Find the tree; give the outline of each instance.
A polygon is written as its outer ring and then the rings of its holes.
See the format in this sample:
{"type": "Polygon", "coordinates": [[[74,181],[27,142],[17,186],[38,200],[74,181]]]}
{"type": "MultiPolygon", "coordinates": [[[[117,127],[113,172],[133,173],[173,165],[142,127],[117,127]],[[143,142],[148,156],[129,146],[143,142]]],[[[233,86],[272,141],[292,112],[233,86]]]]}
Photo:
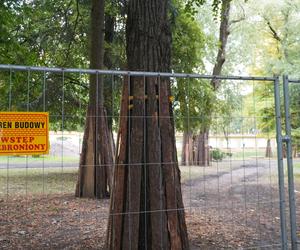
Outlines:
{"type": "MultiPolygon", "coordinates": [[[[206,91],[207,93],[204,97],[206,104],[204,110],[202,109],[201,116],[201,124],[196,131],[186,131],[183,137],[182,160],[183,165],[190,164],[206,166],[210,164],[209,148],[208,139],[209,132],[209,128],[212,122],[212,116],[214,112],[214,108],[213,101],[215,99],[214,95],[216,95],[221,83],[220,80],[214,79],[210,82],[211,89],[210,89],[206,87],[206,91]],[[211,88],[215,92],[213,96],[211,88]],[[192,150],[194,152],[189,152],[192,150]]],[[[220,19],[219,34],[217,48],[218,50],[213,69],[212,71],[213,75],[219,75],[221,74],[226,57],[226,48],[229,35],[230,24],[229,19],[231,0],[224,0],[220,1],[211,1],[212,7],[216,17],[220,11],[220,19]]],[[[191,13],[195,13],[196,11],[193,7],[194,2],[198,7],[206,2],[204,1],[198,0],[196,1],[188,1],[186,6],[191,13]]]]}
{"type": "MultiPolygon", "coordinates": [[[[124,82],[120,118],[119,142],[118,146],[119,150],[115,166],[113,188],[111,200],[107,242],[107,249],[142,249],[146,247],[152,249],[189,249],[180,182],[180,172],[178,167],[175,141],[172,105],[170,104],[171,88],[169,79],[162,77],[128,77],[124,82]]],[[[128,12],[126,30],[128,70],[156,71],[165,72],[170,72],[171,32],[168,17],[169,0],[158,1],[154,0],[145,1],[137,0],[129,0],[128,5],[128,12]]]]}
{"type": "MultiPolygon", "coordinates": [[[[251,55],[255,55],[250,66],[250,72],[259,75],[275,75],[288,74],[297,79],[300,75],[299,68],[300,58],[298,53],[300,46],[297,31],[299,28],[299,18],[298,11],[300,7],[300,1],[281,0],[276,7],[271,1],[265,1],[262,5],[258,6],[254,4],[250,6],[257,17],[253,20],[261,20],[251,24],[261,30],[260,37],[257,37],[254,30],[247,28],[248,32],[252,38],[251,42],[254,46],[246,51],[252,51],[251,55]]],[[[256,91],[262,105],[258,105],[257,115],[259,116],[258,125],[262,133],[275,133],[274,97],[274,88],[272,83],[266,83],[262,86],[257,86],[256,91]]],[[[290,97],[292,120],[292,131],[294,154],[296,154],[299,144],[299,116],[297,110],[299,110],[299,105],[296,100],[299,100],[299,89],[295,86],[291,86],[290,97]]],[[[266,156],[271,156],[271,147],[268,139],[266,147],[266,156]]]]}
{"type": "MultiPolygon", "coordinates": [[[[186,165],[190,164],[199,165],[199,159],[193,149],[197,147],[195,138],[197,131],[204,127],[207,121],[206,117],[208,116],[207,111],[212,109],[210,99],[213,98],[212,88],[210,86],[208,81],[204,80],[184,78],[180,79],[176,79],[176,85],[172,86],[173,90],[175,93],[175,102],[174,106],[176,118],[176,129],[183,132],[183,138],[181,158],[181,164],[186,165]],[[195,117],[201,117],[201,119],[195,119],[195,117]],[[203,100],[200,104],[199,99],[203,100]],[[206,105],[202,105],[204,101],[206,105]]],[[[203,59],[205,52],[205,46],[209,41],[204,34],[199,22],[191,15],[191,11],[188,11],[179,0],[174,7],[176,8],[176,16],[172,26],[172,33],[173,37],[172,48],[172,71],[184,73],[198,71],[202,69],[204,64],[203,59]]]]}
{"type": "MultiPolygon", "coordinates": [[[[80,197],[101,198],[107,197],[109,192],[108,187],[111,186],[111,175],[113,160],[113,155],[112,138],[108,126],[108,122],[106,117],[106,113],[103,102],[103,78],[97,74],[90,75],[89,103],[82,147],[82,152],[80,156],[80,161],[78,181],[76,187],[76,196],[80,197]]],[[[91,9],[90,52],[90,68],[95,69],[103,69],[104,45],[104,0],[93,0],[91,9]]]]}
{"type": "MultiPolygon", "coordinates": [[[[30,1],[23,1],[19,0],[15,1],[5,0],[0,6],[1,18],[0,37],[0,59],[1,63],[33,66],[80,67],[84,67],[87,65],[86,48],[87,41],[86,34],[87,9],[89,9],[87,2],[77,1],[64,1],[60,0],[56,1],[49,0],[49,1],[38,0],[30,1]]],[[[28,77],[28,72],[12,71],[11,76],[12,84],[11,89],[11,93],[14,97],[11,101],[11,109],[20,111],[27,109],[27,85],[23,83],[29,79],[30,87],[30,101],[29,110],[43,111],[43,104],[45,109],[58,117],[62,117],[62,107],[57,102],[62,99],[62,85],[63,79],[62,74],[55,74],[46,72],[45,79],[43,73],[31,72],[28,77]],[[45,80],[45,90],[41,83],[45,80]],[[44,93],[46,98],[44,102],[44,93]]],[[[86,96],[88,88],[86,79],[75,74],[64,74],[64,111],[67,116],[64,116],[62,128],[62,119],[51,119],[51,130],[70,130],[81,129],[85,113],[81,108],[86,106],[87,100],[86,96]]],[[[6,110],[8,106],[8,93],[10,89],[8,84],[0,84],[0,98],[3,100],[0,105],[0,110],[6,110]]],[[[1,77],[4,83],[9,83],[9,75],[2,72],[1,77]]]]}

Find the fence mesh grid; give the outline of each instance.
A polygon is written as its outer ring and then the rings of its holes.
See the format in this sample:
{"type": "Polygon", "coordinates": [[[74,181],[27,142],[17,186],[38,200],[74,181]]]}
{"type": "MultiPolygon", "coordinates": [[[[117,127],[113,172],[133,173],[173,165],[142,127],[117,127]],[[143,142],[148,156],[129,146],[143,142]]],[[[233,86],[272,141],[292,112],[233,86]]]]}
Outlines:
{"type": "MultiPolygon", "coordinates": [[[[215,94],[210,87],[211,76],[171,74],[163,77],[170,77],[172,88],[171,102],[174,113],[174,117],[162,117],[166,119],[174,119],[177,151],[181,174],[181,185],[186,221],[191,249],[252,248],[281,248],[277,164],[276,156],[274,100],[274,78],[221,77],[221,88],[215,94]],[[202,142],[210,156],[203,162],[195,156],[200,152],[199,146],[202,142]],[[207,145],[202,132],[204,124],[209,124],[209,134],[207,145]],[[213,113],[208,112],[208,104],[213,109],[213,113]]],[[[96,249],[105,248],[106,231],[109,217],[116,214],[109,214],[109,200],[81,199],[74,197],[88,103],[89,79],[91,73],[103,78],[107,121],[111,122],[116,145],[120,113],[120,104],[123,86],[134,73],[128,72],[107,72],[88,70],[77,70],[38,68],[16,68],[8,66],[0,71],[0,84],[1,92],[0,111],[49,111],[50,123],[50,154],[45,156],[0,156],[0,199],[1,203],[0,244],[8,248],[38,248],[88,247],[96,249]]],[[[149,77],[156,78],[159,85],[163,73],[139,73],[144,79],[144,85],[149,77]]],[[[166,211],[145,211],[145,213],[162,212],[166,211]]],[[[147,169],[152,167],[153,163],[146,164],[147,169]]],[[[135,164],[129,164],[129,171],[135,164]]],[[[141,119],[151,119],[142,115],[141,119]]],[[[173,167],[173,162],[168,163],[173,167]]]]}
{"type": "Polygon", "coordinates": [[[289,212],[290,218],[289,225],[291,229],[291,243],[292,249],[297,249],[297,245],[299,244],[298,234],[299,236],[299,213],[297,210],[299,207],[299,199],[298,195],[299,191],[299,156],[300,135],[299,126],[300,126],[299,122],[300,112],[299,108],[300,88],[300,80],[295,79],[291,79],[287,76],[283,76],[283,88],[285,123],[285,134],[287,146],[286,152],[287,162],[287,174],[286,181],[289,186],[289,212]]]}

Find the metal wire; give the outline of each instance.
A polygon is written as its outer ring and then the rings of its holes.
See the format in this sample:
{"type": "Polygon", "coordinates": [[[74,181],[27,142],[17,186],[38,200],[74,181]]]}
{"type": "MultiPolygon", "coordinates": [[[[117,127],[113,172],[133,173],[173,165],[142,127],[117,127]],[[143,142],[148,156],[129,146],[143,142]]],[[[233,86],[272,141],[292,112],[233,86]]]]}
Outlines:
{"type": "MultiPolygon", "coordinates": [[[[124,84],[128,84],[129,97],[132,90],[130,83],[133,76],[141,76],[145,95],[147,94],[147,78],[154,77],[158,87],[158,100],[161,100],[161,88],[165,77],[172,78],[174,85],[181,84],[184,88],[187,113],[177,116],[161,116],[162,103],[158,102],[158,120],[165,119],[173,119],[174,125],[178,118],[187,119],[187,130],[191,131],[194,122],[203,123],[209,118],[217,122],[215,135],[209,138],[209,144],[214,144],[226,152],[230,156],[221,162],[213,160],[209,166],[197,166],[188,158],[182,188],[184,203],[184,208],[163,208],[163,202],[160,198],[159,209],[148,211],[147,206],[148,195],[147,190],[149,169],[158,165],[162,161],[161,157],[157,163],[150,158],[148,163],[138,162],[132,162],[131,156],[132,150],[131,146],[132,138],[129,138],[128,156],[128,164],[117,164],[128,169],[129,184],[131,181],[131,172],[137,165],[144,168],[144,193],[144,211],[134,211],[131,202],[132,188],[130,183],[127,188],[128,200],[127,204],[129,211],[125,213],[116,213],[97,215],[95,219],[98,225],[102,224],[100,218],[112,217],[118,215],[125,215],[128,220],[128,245],[131,250],[133,234],[132,221],[137,214],[144,214],[144,237],[147,242],[150,222],[148,215],[157,212],[162,226],[164,213],[168,212],[183,211],[193,219],[196,212],[200,212],[202,221],[198,227],[203,227],[216,223],[222,226],[218,230],[222,231],[222,227],[228,226],[233,236],[238,238],[240,232],[236,226],[243,225],[244,230],[257,239],[255,243],[251,243],[254,248],[285,246],[286,242],[281,245],[279,237],[272,230],[279,231],[280,229],[274,218],[279,212],[278,208],[279,204],[284,205],[284,199],[273,194],[272,180],[274,173],[273,163],[270,157],[260,164],[259,138],[257,134],[258,120],[265,116],[258,114],[255,84],[263,85],[267,82],[271,83],[278,80],[276,77],[228,76],[215,76],[192,74],[148,72],[115,71],[107,70],[73,69],[0,65],[0,73],[9,72],[8,110],[11,111],[13,104],[19,100],[11,101],[14,95],[12,79],[15,71],[27,73],[27,111],[36,111],[40,108],[44,111],[51,111],[50,103],[48,103],[47,91],[53,82],[47,80],[54,73],[61,74],[61,82],[57,101],[61,105],[56,113],[51,114],[51,118],[59,120],[61,124],[59,132],[62,138],[60,152],[61,195],[69,192],[63,178],[68,167],[67,144],[63,139],[67,136],[68,120],[78,118],[78,113],[72,113],[68,107],[69,84],[68,77],[72,72],[81,81],[86,77],[92,74],[96,74],[97,98],[96,106],[98,107],[99,77],[103,77],[101,83],[105,82],[112,85],[111,100],[111,113],[103,116],[112,119],[112,125],[116,124],[120,116],[116,111],[119,106],[117,92],[115,88],[119,87],[116,81],[120,77],[128,77],[124,84]],[[244,103],[232,115],[232,119],[224,128],[226,134],[232,133],[234,120],[240,119],[240,141],[244,144],[234,147],[226,136],[222,134],[222,120],[223,116],[214,114],[209,117],[205,114],[195,115],[193,84],[204,86],[204,82],[194,82],[193,78],[206,80],[215,79],[223,80],[225,85],[234,80],[233,87],[237,89],[243,84],[252,85],[252,101],[251,105],[255,112],[247,115],[243,111],[245,107],[244,103]],[[251,139],[254,144],[252,151],[253,158],[249,158],[246,145],[248,133],[246,129],[248,123],[252,123],[255,132],[251,139]],[[33,91],[35,87],[35,81],[39,76],[32,73],[41,73],[41,107],[31,105],[37,98],[33,91]],[[269,194],[259,188],[265,183],[261,174],[265,174],[269,181],[268,186],[269,194]],[[271,229],[263,227],[264,220],[270,221],[271,229]],[[256,178],[255,183],[249,179],[249,174],[255,174],[256,178]],[[263,170],[263,165],[267,160],[268,171],[263,170]],[[270,234],[271,241],[266,241],[266,234],[270,234]],[[270,214],[265,215],[266,207],[270,209],[270,214]],[[224,140],[228,140],[226,146],[222,146],[224,140]],[[111,79],[104,82],[104,76],[111,79]],[[247,164],[255,167],[249,170],[247,164]],[[235,158],[235,148],[239,155],[235,158]],[[250,229],[256,228],[255,234],[250,229]],[[179,83],[176,79],[184,79],[179,83]],[[255,193],[251,185],[255,186],[255,193]]],[[[143,122],[143,157],[146,161],[147,153],[147,121],[153,117],[147,113],[146,97],[143,101],[143,114],[135,117],[130,111],[128,116],[129,128],[134,118],[143,122]]],[[[32,159],[26,156],[26,164],[17,167],[26,169],[25,197],[31,196],[31,190],[28,171],[31,167],[32,159]]],[[[6,163],[6,190],[7,202],[9,199],[10,185],[10,167],[12,163],[8,156],[6,163]]],[[[48,194],[45,176],[45,172],[48,165],[43,157],[42,162],[42,191],[44,196],[48,194]]],[[[159,173],[159,189],[160,193],[164,192],[162,184],[164,179],[161,167],[159,173]]],[[[174,161],[164,162],[164,167],[173,167],[178,163],[176,159],[174,161]]],[[[79,98],[79,109],[84,109],[87,101],[79,98]]],[[[102,213],[98,208],[100,201],[94,202],[97,213],[102,213]]],[[[79,96],[83,95],[85,90],[82,86],[78,91],[79,96]]],[[[225,93],[222,98],[229,102],[231,98],[225,93]]],[[[163,242],[163,229],[161,226],[160,231],[161,242],[163,242]]],[[[173,190],[176,204],[177,198],[176,186],[173,190]]],[[[97,107],[95,118],[101,118],[97,107]]],[[[81,141],[82,135],[78,133],[78,145],[81,141]]],[[[204,146],[206,139],[204,135],[201,139],[204,146]]],[[[163,156],[162,151],[159,147],[159,157],[163,156]]],[[[278,183],[279,188],[282,193],[282,183],[278,183]]],[[[80,118],[79,123],[83,126],[84,120],[80,118]]],[[[250,243],[244,242],[246,250],[250,243]]],[[[93,167],[93,165],[86,164],[85,168],[93,167]]],[[[101,163],[102,168],[110,165],[101,163]]],[[[79,218],[83,218],[84,214],[79,213],[79,218]]],[[[96,150],[100,146],[96,140],[96,150]]],[[[64,225],[59,225],[61,231],[64,225]]],[[[175,97],[174,105],[178,102],[175,97]]],[[[59,216],[64,217],[62,211],[59,216]]],[[[95,127],[100,128],[97,122],[95,127]]],[[[199,102],[203,101],[199,96],[199,102]]],[[[267,138],[271,138],[268,132],[267,138]]],[[[30,208],[29,202],[26,208],[30,208]]],[[[187,146],[191,147],[189,141],[187,146]]],[[[189,151],[194,149],[189,147],[189,151]]]]}

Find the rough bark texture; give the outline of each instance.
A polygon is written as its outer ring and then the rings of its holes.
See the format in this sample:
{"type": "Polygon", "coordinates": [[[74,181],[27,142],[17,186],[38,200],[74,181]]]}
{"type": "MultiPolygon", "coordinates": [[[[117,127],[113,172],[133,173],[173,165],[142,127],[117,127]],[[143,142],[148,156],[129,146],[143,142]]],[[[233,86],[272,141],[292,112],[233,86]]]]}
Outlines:
{"type": "MultiPolygon", "coordinates": [[[[109,188],[111,184],[111,170],[113,162],[112,143],[111,133],[108,128],[108,124],[106,112],[103,103],[103,80],[101,76],[97,75],[90,75],[89,104],[88,108],[81,155],[80,156],[80,161],[78,181],[76,187],[75,195],[79,197],[100,198],[104,198],[108,196],[109,188]]],[[[91,42],[90,51],[90,68],[95,69],[103,69],[103,62],[104,10],[104,0],[92,0],[91,19],[91,25],[90,38],[91,42]]]]}
{"type": "MultiPolygon", "coordinates": [[[[169,79],[152,77],[129,77],[124,82],[122,98],[116,162],[107,238],[107,249],[189,249],[180,184],[180,173],[177,160],[172,109],[172,105],[169,100],[171,93],[169,79]]],[[[127,37],[128,70],[158,71],[165,72],[170,70],[170,56],[171,34],[168,22],[168,0],[130,0],[128,4],[127,37]]]]}

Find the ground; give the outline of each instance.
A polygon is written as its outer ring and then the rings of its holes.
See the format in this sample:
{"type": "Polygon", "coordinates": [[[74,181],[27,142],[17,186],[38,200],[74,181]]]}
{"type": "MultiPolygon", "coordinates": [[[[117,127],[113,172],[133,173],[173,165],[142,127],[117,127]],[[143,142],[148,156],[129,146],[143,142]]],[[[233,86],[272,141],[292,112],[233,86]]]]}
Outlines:
{"type": "MultiPolygon", "coordinates": [[[[183,197],[191,249],[238,249],[247,248],[280,249],[280,229],[276,163],[275,159],[256,158],[248,160],[243,159],[239,160],[226,159],[221,162],[214,162],[212,166],[206,167],[181,167],[183,197]]],[[[79,199],[74,197],[74,187],[76,180],[76,167],[58,171],[54,169],[43,169],[43,176],[41,170],[31,170],[25,169],[23,175],[18,171],[12,169],[8,180],[4,169],[0,174],[0,182],[3,194],[0,200],[0,249],[104,249],[105,236],[109,204],[108,200],[79,199]],[[5,196],[5,190],[10,190],[5,196]]]]}

